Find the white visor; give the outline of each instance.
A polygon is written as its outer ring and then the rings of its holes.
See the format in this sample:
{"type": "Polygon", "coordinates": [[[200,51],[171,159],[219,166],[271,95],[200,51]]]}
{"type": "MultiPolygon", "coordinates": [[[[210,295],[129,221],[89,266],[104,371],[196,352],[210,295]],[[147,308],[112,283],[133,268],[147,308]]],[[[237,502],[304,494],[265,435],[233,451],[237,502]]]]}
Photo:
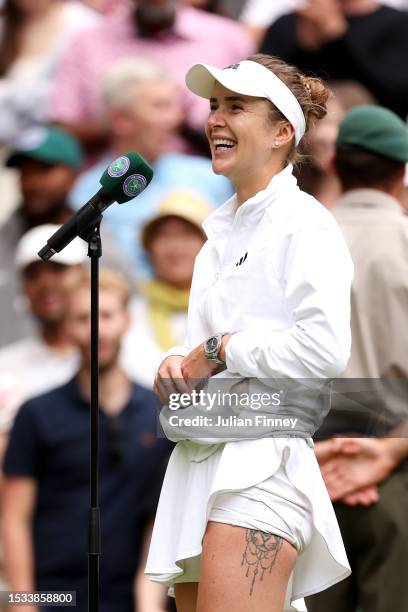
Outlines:
{"type": "Polygon", "coordinates": [[[303,111],[297,99],[291,91],[273,72],[254,61],[246,60],[223,69],[216,68],[202,63],[193,65],[186,74],[186,86],[194,93],[204,98],[212,98],[215,82],[218,82],[226,88],[234,92],[244,95],[266,98],[274,104],[292,125],[294,129],[296,146],[299,143],[305,132],[306,125],[303,111]]]}

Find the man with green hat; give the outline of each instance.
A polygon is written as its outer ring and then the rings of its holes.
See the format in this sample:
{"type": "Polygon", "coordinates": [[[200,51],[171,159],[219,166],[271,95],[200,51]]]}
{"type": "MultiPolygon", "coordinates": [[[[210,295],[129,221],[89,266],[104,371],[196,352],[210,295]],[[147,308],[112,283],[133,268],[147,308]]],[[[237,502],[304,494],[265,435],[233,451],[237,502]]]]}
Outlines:
{"type": "Polygon", "coordinates": [[[351,301],[352,352],[350,360],[341,380],[336,381],[332,409],[317,435],[328,439],[316,443],[315,450],[328,491],[333,502],[352,570],[351,577],[308,599],[307,604],[310,612],[355,612],[359,605],[364,612],[393,612],[405,609],[408,601],[408,520],[408,346],[406,333],[408,314],[408,218],[401,205],[404,182],[405,165],[408,160],[408,127],[400,118],[388,109],[373,105],[351,108],[340,126],[333,166],[342,186],[342,195],[333,211],[348,243],[355,267],[351,301]]]}
{"type": "Polygon", "coordinates": [[[83,156],[81,148],[77,140],[70,134],[64,130],[51,126],[46,127],[36,127],[24,133],[15,143],[15,149],[6,161],[6,166],[11,167],[21,166],[27,158],[34,159],[52,166],[60,165],[64,167],[78,168],[83,161],[83,156]]]}
{"type": "Polygon", "coordinates": [[[16,167],[19,171],[19,183],[21,195],[20,205],[0,227],[0,306],[2,317],[2,324],[0,328],[0,346],[4,345],[27,336],[34,331],[34,325],[26,310],[18,280],[19,276],[14,266],[16,244],[25,232],[30,228],[47,223],[58,224],[64,223],[72,213],[67,204],[66,198],[74,183],[79,168],[83,162],[82,150],[76,139],[65,131],[52,127],[40,126],[26,131],[15,144],[15,148],[6,161],[7,167],[16,167]]]}
{"type": "MultiPolygon", "coordinates": [[[[375,156],[391,160],[402,165],[408,162],[408,127],[397,115],[388,109],[377,105],[363,105],[352,108],[343,120],[340,126],[336,147],[338,154],[354,150],[364,150],[371,153],[375,156]]],[[[343,190],[348,190],[347,185],[343,185],[343,190]]]]}
{"type": "MultiPolygon", "coordinates": [[[[6,166],[18,168],[21,194],[21,204],[0,227],[0,308],[2,319],[0,327],[0,346],[22,339],[36,330],[27,311],[19,284],[19,276],[14,266],[16,244],[25,232],[31,228],[44,224],[63,224],[73,213],[68,204],[68,196],[76,180],[79,169],[83,163],[83,153],[80,145],[76,138],[64,130],[51,126],[39,126],[26,131],[16,143],[14,149],[6,162],[6,166]]],[[[107,242],[104,234],[104,263],[123,270],[126,265],[107,242]]]]}

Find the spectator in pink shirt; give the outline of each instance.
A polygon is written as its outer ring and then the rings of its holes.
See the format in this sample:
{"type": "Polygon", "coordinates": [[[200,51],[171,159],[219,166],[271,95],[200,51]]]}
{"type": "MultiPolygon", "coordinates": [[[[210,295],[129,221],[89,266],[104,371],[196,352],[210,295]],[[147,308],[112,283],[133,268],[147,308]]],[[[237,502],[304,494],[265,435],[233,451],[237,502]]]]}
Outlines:
{"type": "Polygon", "coordinates": [[[57,75],[51,109],[54,120],[74,132],[89,150],[104,145],[104,130],[101,116],[100,83],[106,69],[119,58],[133,54],[154,59],[171,70],[184,88],[188,124],[194,128],[200,129],[208,112],[206,101],[190,94],[184,84],[185,73],[191,64],[202,61],[222,67],[231,64],[252,52],[253,43],[242,26],[229,19],[181,4],[176,0],[131,0],[129,12],[105,18],[102,23],[86,33],[76,38],[61,64],[57,75]]]}

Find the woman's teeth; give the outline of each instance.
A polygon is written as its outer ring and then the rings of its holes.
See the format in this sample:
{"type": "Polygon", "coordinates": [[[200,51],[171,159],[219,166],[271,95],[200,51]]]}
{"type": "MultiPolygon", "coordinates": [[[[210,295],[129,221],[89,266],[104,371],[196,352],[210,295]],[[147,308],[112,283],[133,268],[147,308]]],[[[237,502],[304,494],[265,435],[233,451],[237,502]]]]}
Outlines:
{"type": "Polygon", "coordinates": [[[222,149],[229,149],[235,146],[236,142],[233,141],[228,139],[215,139],[213,142],[215,147],[217,150],[222,149]]]}

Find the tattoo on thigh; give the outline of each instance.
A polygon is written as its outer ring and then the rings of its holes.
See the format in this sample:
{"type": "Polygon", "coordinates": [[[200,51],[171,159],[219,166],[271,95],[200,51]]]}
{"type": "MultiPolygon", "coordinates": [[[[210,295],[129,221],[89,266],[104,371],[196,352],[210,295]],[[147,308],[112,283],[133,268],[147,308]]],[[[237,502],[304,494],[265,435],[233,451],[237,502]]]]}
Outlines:
{"type": "Polygon", "coordinates": [[[275,563],[277,556],[283,544],[282,538],[276,535],[253,529],[246,529],[246,542],[245,549],[243,553],[241,566],[247,565],[246,577],[248,578],[251,568],[253,572],[250,590],[250,595],[252,595],[256,578],[260,572],[260,580],[262,581],[265,571],[269,570],[270,574],[275,563]]]}

